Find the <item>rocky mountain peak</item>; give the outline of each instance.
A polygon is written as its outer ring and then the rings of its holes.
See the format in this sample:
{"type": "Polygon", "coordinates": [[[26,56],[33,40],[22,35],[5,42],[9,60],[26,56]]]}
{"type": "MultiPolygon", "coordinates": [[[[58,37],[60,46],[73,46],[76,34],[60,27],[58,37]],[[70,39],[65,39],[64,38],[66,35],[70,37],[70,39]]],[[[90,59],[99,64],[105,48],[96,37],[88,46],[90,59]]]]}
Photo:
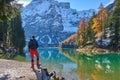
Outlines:
{"type": "Polygon", "coordinates": [[[66,2],[60,2],[53,0],[33,0],[29,5],[23,8],[22,9],[21,11],[22,15],[23,27],[25,30],[25,32],[27,40],[29,40],[31,36],[31,35],[35,34],[36,35],[39,42],[42,47],[42,45],[53,46],[58,46],[59,43],[74,33],[77,32],[79,21],[83,18],[89,19],[92,15],[94,11],[94,10],[77,11],[77,10],[70,8],[70,3],[66,2]]]}

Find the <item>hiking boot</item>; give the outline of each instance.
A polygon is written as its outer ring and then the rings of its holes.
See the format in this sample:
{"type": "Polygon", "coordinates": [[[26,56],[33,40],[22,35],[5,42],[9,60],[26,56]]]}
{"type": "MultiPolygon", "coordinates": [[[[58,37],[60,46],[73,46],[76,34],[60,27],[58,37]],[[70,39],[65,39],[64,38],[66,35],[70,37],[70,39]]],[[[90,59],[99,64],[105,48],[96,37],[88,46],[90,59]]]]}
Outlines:
{"type": "Polygon", "coordinates": [[[50,74],[49,72],[49,76],[52,77],[53,75],[52,71],[50,74]]]}
{"type": "Polygon", "coordinates": [[[50,77],[55,76],[56,76],[56,72],[54,71],[50,73],[49,74],[50,77]]]}
{"type": "Polygon", "coordinates": [[[35,70],[35,68],[33,66],[31,67],[34,72],[35,70]]]}
{"type": "Polygon", "coordinates": [[[53,70],[53,75],[56,76],[56,72],[54,71],[53,70]]]}
{"type": "Polygon", "coordinates": [[[65,78],[63,77],[59,80],[65,80],[65,78]]]}
{"type": "Polygon", "coordinates": [[[42,67],[41,64],[38,64],[37,67],[39,69],[43,68],[42,67]]]}

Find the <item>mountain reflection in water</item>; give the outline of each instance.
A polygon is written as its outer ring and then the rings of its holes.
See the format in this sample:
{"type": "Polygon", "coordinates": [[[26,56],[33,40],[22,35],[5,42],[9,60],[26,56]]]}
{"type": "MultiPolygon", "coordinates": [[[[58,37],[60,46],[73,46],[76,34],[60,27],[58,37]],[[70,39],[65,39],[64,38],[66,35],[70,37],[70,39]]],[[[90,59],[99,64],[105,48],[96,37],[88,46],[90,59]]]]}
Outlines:
{"type": "MultiPolygon", "coordinates": [[[[72,49],[64,49],[60,50],[57,48],[40,48],[39,51],[40,63],[41,61],[42,66],[48,68],[49,71],[57,71],[55,72],[59,75],[57,76],[62,76],[66,78],[66,80],[120,80],[120,75],[119,77],[120,71],[120,55],[115,53],[105,54],[85,54],[76,52],[76,50],[72,49]]],[[[27,61],[30,61],[30,56],[28,53],[26,56],[27,61]]]]}
{"type": "MultiPolygon", "coordinates": [[[[50,71],[48,72],[55,71],[56,71],[57,75],[61,77],[63,77],[67,80],[79,80],[79,78],[77,72],[77,64],[76,63],[72,61],[68,58],[62,54],[60,52],[58,48],[40,48],[39,50],[39,54],[40,62],[44,68],[45,67],[50,71]]],[[[28,52],[26,56],[27,61],[31,62],[30,61],[30,56],[28,52]]]]}
{"type": "Polygon", "coordinates": [[[77,72],[79,76],[79,79],[82,80],[120,80],[120,75],[119,77],[120,71],[120,54],[115,53],[99,54],[87,54],[79,53],[74,50],[70,49],[64,49],[63,48],[62,53],[70,59],[77,64],[78,68],[77,66],[77,72]]]}

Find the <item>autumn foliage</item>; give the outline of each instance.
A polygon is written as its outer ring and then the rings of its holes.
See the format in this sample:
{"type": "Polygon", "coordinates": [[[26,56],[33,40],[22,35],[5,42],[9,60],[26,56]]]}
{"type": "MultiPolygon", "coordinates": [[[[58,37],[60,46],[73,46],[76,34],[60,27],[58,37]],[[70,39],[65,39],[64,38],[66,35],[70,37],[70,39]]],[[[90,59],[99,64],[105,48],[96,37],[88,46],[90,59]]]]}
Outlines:
{"type": "Polygon", "coordinates": [[[82,19],[80,22],[78,29],[78,33],[77,31],[78,37],[78,43],[79,45],[83,45],[86,40],[85,38],[86,36],[85,37],[86,29],[88,26],[88,24],[85,19],[82,19]]]}
{"type": "Polygon", "coordinates": [[[93,22],[94,24],[92,26],[93,32],[94,30],[95,36],[96,38],[100,38],[101,39],[105,31],[104,21],[107,19],[107,11],[103,6],[101,2],[99,9],[97,16],[98,17],[93,18],[93,22]]]}

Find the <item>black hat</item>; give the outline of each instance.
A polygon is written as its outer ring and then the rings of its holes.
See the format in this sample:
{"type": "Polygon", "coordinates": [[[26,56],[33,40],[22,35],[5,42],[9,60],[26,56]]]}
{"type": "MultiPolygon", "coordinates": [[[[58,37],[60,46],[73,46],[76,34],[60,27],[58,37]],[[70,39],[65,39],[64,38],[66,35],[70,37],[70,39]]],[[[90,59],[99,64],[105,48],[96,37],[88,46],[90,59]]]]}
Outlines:
{"type": "Polygon", "coordinates": [[[35,35],[32,35],[33,40],[35,37],[35,35]]]}

